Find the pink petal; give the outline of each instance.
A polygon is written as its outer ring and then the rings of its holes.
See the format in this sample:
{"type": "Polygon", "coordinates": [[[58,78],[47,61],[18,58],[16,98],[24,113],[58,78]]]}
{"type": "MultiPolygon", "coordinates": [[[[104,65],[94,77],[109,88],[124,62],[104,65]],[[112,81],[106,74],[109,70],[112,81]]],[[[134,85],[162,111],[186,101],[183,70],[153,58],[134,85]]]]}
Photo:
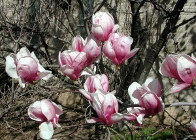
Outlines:
{"type": "Polygon", "coordinates": [[[184,89],[190,86],[191,86],[191,84],[179,82],[180,83],[175,84],[169,91],[169,93],[175,93],[179,92],[184,89]]]}
{"type": "Polygon", "coordinates": [[[107,92],[109,88],[109,84],[108,77],[104,74],[102,74],[101,77],[101,81],[102,89],[107,92]]]}
{"type": "Polygon", "coordinates": [[[102,27],[100,25],[96,24],[92,24],[92,33],[97,39],[101,41],[105,41],[105,39],[103,37],[103,32],[104,34],[102,27]]]}
{"type": "Polygon", "coordinates": [[[113,97],[115,95],[111,94],[107,94],[105,97],[104,101],[102,105],[102,109],[105,117],[107,121],[108,120],[109,120],[112,114],[116,113],[114,104],[113,97]]]}
{"type": "Polygon", "coordinates": [[[37,101],[35,102],[29,106],[28,110],[28,114],[30,118],[36,121],[43,122],[47,120],[45,116],[43,114],[41,108],[41,102],[39,101],[37,101]]]}
{"type": "Polygon", "coordinates": [[[104,44],[103,49],[104,54],[117,65],[119,65],[119,63],[117,59],[116,60],[116,55],[112,45],[110,41],[106,41],[104,44]]]}
{"type": "Polygon", "coordinates": [[[59,116],[63,114],[63,110],[61,105],[57,105],[56,103],[52,102],[54,108],[57,116],[59,116]]]}
{"type": "Polygon", "coordinates": [[[94,95],[93,100],[93,106],[97,114],[101,120],[105,120],[105,117],[102,110],[101,105],[96,95],[95,97],[94,95]]]}
{"type": "Polygon", "coordinates": [[[158,97],[157,96],[157,95],[151,92],[148,92],[144,94],[141,98],[139,102],[139,105],[145,108],[149,115],[156,115],[158,112],[163,111],[161,110],[163,109],[159,110],[160,108],[159,104],[162,104],[158,97]]]}
{"type": "Polygon", "coordinates": [[[129,54],[124,57],[121,61],[122,64],[125,60],[132,58],[130,57],[132,57],[138,52],[139,48],[134,48],[136,49],[131,50],[129,54]]]}
{"type": "Polygon", "coordinates": [[[119,26],[118,24],[115,24],[113,30],[112,28],[112,33],[114,33],[118,30],[119,26]]]}
{"type": "Polygon", "coordinates": [[[85,52],[87,56],[87,59],[88,63],[86,64],[90,64],[93,63],[96,59],[97,58],[100,56],[101,50],[101,46],[100,48],[99,43],[97,39],[91,34],[91,36],[90,34],[87,38],[87,41],[83,50],[83,52],[85,52]]]}
{"type": "Polygon", "coordinates": [[[87,119],[87,121],[86,119],[87,123],[93,123],[100,122],[102,121],[98,118],[94,118],[92,119],[87,119]]]}
{"type": "Polygon", "coordinates": [[[79,92],[85,96],[85,98],[86,98],[91,101],[93,101],[93,100],[90,95],[91,94],[86,91],[87,90],[80,89],[79,88],[79,92]]]}
{"type": "Polygon", "coordinates": [[[123,37],[119,37],[117,40],[117,43],[116,44],[112,44],[115,52],[116,53],[116,57],[118,61],[122,63],[122,60],[129,54],[132,42],[133,42],[133,39],[131,37],[121,36],[123,37]]]}
{"type": "Polygon", "coordinates": [[[159,71],[162,75],[178,79],[179,81],[180,79],[180,78],[177,71],[177,63],[178,55],[167,55],[166,59],[164,60],[159,70],[159,71]]]}
{"type": "Polygon", "coordinates": [[[84,48],[84,40],[81,36],[77,35],[79,36],[74,37],[72,44],[73,50],[77,51],[82,52],[84,48]]]}
{"type": "Polygon", "coordinates": [[[43,114],[44,114],[48,121],[53,121],[54,118],[56,118],[56,114],[55,109],[53,105],[49,100],[45,99],[41,100],[41,109],[43,114]]]}
{"type": "Polygon", "coordinates": [[[157,94],[158,98],[159,97],[161,96],[161,92],[162,88],[161,90],[161,85],[158,79],[153,79],[153,81],[152,81],[147,85],[150,90],[157,94]]]}
{"type": "Polygon", "coordinates": [[[191,84],[193,80],[194,77],[196,77],[196,63],[191,57],[187,55],[182,55],[184,56],[180,56],[178,59],[177,64],[178,73],[181,79],[185,82],[191,84]]]}
{"type": "Polygon", "coordinates": [[[117,113],[113,114],[112,114],[110,118],[109,124],[107,125],[111,125],[115,123],[116,123],[122,119],[123,119],[124,115],[123,117],[123,114],[117,113]]]}

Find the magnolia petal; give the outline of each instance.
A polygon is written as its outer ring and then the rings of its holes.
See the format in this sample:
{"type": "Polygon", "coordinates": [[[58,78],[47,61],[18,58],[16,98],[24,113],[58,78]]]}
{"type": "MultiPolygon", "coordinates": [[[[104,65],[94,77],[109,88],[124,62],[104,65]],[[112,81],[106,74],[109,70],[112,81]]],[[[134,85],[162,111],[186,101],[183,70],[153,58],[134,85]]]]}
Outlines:
{"type": "Polygon", "coordinates": [[[101,77],[101,82],[102,88],[104,91],[108,91],[109,87],[109,82],[108,77],[104,74],[102,74],[101,77]]]}
{"type": "Polygon", "coordinates": [[[159,97],[160,102],[158,106],[158,112],[164,112],[165,106],[164,102],[163,102],[161,97],[159,97]]]}
{"type": "Polygon", "coordinates": [[[38,63],[38,69],[39,73],[38,74],[38,78],[36,79],[40,79],[47,80],[53,76],[51,71],[47,70],[45,70],[43,66],[38,63]]]}
{"type": "MultiPolygon", "coordinates": [[[[134,82],[129,86],[128,91],[128,93],[131,99],[134,103],[134,104],[138,104],[139,102],[139,97],[137,98],[133,96],[134,92],[138,93],[137,92],[137,89],[142,88],[142,86],[136,82],[134,82]]],[[[137,95],[137,94],[136,93],[136,95],[137,95]]]]}
{"type": "Polygon", "coordinates": [[[86,119],[87,123],[93,123],[100,122],[102,121],[98,118],[93,118],[91,119],[86,119]]]}
{"type": "Polygon", "coordinates": [[[110,59],[114,59],[116,56],[114,49],[110,41],[106,41],[104,44],[103,49],[104,54],[110,59]]]}
{"type": "Polygon", "coordinates": [[[141,115],[138,115],[137,120],[137,122],[141,125],[143,121],[143,115],[139,114],[141,115]]]}
{"type": "Polygon", "coordinates": [[[14,60],[11,56],[7,56],[6,59],[6,64],[5,68],[6,72],[10,77],[14,78],[18,78],[18,76],[15,63],[14,64],[14,60]]]}
{"type": "Polygon", "coordinates": [[[79,92],[85,96],[85,98],[86,98],[91,101],[93,101],[92,96],[91,98],[90,93],[83,89],[79,89],[79,92]]]}
{"type": "Polygon", "coordinates": [[[51,139],[54,133],[54,131],[53,124],[50,122],[43,122],[45,123],[41,123],[39,127],[40,130],[39,135],[42,139],[48,140],[51,139]]]}
{"type": "Polygon", "coordinates": [[[39,79],[42,79],[47,81],[49,79],[53,76],[52,72],[47,70],[46,71],[39,73],[38,77],[39,75],[39,79]]]}
{"type": "Polygon", "coordinates": [[[193,79],[196,75],[196,63],[191,57],[187,55],[182,55],[184,56],[180,56],[178,59],[177,63],[177,67],[178,73],[181,79],[185,82],[191,84],[193,80],[193,79]]]}
{"type": "Polygon", "coordinates": [[[175,84],[169,91],[169,93],[175,93],[179,92],[184,89],[190,86],[191,86],[191,84],[179,82],[180,83],[175,84]]]}
{"type": "Polygon", "coordinates": [[[126,60],[131,58],[132,57],[138,52],[139,48],[134,48],[136,49],[131,50],[130,53],[123,58],[120,63],[122,63],[126,60]]]}
{"type": "Polygon", "coordinates": [[[37,121],[41,122],[45,120],[46,119],[42,113],[41,108],[41,102],[39,101],[37,101],[35,102],[29,106],[28,110],[28,114],[31,119],[37,121]]]}
{"type": "Polygon", "coordinates": [[[60,52],[59,51],[58,59],[58,63],[61,68],[63,65],[63,61],[62,63],[61,57],[62,53],[60,52]]]}
{"type": "Polygon", "coordinates": [[[161,95],[161,85],[158,79],[153,79],[152,81],[148,83],[148,88],[156,94],[157,94],[158,97],[162,96],[161,95]]]}
{"type": "Polygon", "coordinates": [[[53,76],[51,71],[47,70],[44,69],[43,66],[38,63],[38,71],[39,71],[37,79],[39,80],[40,79],[47,80],[53,76]]]}
{"type": "Polygon", "coordinates": [[[124,115],[120,113],[116,113],[111,115],[109,125],[111,125],[118,122],[119,121],[124,118],[124,115]]]}
{"type": "Polygon", "coordinates": [[[118,30],[120,26],[117,24],[115,24],[113,30],[112,28],[112,33],[114,33],[118,30]]]}
{"type": "Polygon", "coordinates": [[[84,40],[81,36],[77,35],[77,36],[73,38],[72,44],[73,50],[77,51],[82,52],[84,48],[84,40]]]}
{"type": "Polygon", "coordinates": [[[191,55],[192,59],[196,62],[196,58],[193,53],[191,55]]]}
{"type": "Polygon", "coordinates": [[[55,108],[53,106],[53,105],[49,100],[45,99],[44,99],[42,100],[41,101],[41,105],[42,113],[44,114],[48,121],[52,121],[55,117],[56,119],[56,115],[55,108]]]}
{"type": "Polygon", "coordinates": [[[93,24],[92,27],[92,32],[95,37],[99,40],[101,41],[105,41],[104,37],[103,39],[103,34],[104,32],[101,26],[97,24],[93,24]]]}
{"type": "Polygon", "coordinates": [[[115,108],[113,98],[114,95],[112,94],[107,94],[105,97],[104,101],[102,105],[103,112],[105,117],[106,117],[106,118],[108,121],[110,117],[113,113],[117,113],[115,111],[115,108]]]}
{"type": "Polygon", "coordinates": [[[16,55],[16,59],[18,60],[22,57],[28,56],[32,56],[31,55],[29,51],[26,47],[21,48],[20,50],[16,55]]]}
{"type": "Polygon", "coordinates": [[[112,61],[117,65],[119,65],[119,63],[116,57],[116,55],[113,47],[110,41],[106,41],[104,44],[103,49],[104,54],[112,61]]]}
{"type": "Polygon", "coordinates": [[[161,75],[170,77],[175,78],[179,79],[177,78],[179,78],[177,71],[177,60],[176,62],[178,55],[167,55],[165,59],[162,63],[160,68],[159,71],[161,75]]]}
{"type": "Polygon", "coordinates": [[[94,96],[93,99],[93,106],[97,114],[101,120],[105,120],[105,117],[102,110],[101,105],[98,98],[96,97],[98,96],[94,96]]]}
{"type": "Polygon", "coordinates": [[[57,105],[56,103],[52,102],[53,106],[55,110],[56,115],[59,116],[63,114],[63,110],[61,105],[57,105]]]}
{"type": "Polygon", "coordinates": [[[25,88],[25,81],[19,77],[18,78],[18,79],[20,87],[25,88]]]}

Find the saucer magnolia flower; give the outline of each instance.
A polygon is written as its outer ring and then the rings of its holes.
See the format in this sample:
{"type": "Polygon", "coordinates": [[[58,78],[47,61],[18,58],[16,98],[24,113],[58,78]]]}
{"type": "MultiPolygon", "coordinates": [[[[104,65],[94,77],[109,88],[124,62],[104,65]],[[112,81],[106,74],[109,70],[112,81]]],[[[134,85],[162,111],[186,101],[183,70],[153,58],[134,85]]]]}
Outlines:
{"type": "Polygon", "coordinates": [[[135,121],[135,122],[137,126],[141,126],[142,124],[143,118],[147,112],[146,113],[145,108],[139,107],[129,107],[128,109],[127,107],[127,112],[128,113],[124,114],[124,119],[128,121],[135,121]]]}
{"type": "Polygon", "coordinates": [[[162,102],[161,95],[161,86],[158,80],[156,79],[148,78],[144,84],[142,86],[136,82],[134,82],[129,86],[128,91],[129,95],[131,99],[134,103],[134,104],[138,104],[146,110],[147,114],[151,115],[155,115],[160,112],[163,112],[164,110],[164,103],[162,102]]]}
{"type": "Polygon", "coordinates": [[[15,56],[14,54],[12,58],[11,54],[6,57],[6,65],[5,69],[8,75],[13,78],[17,78],[19,81],[20,86],[24,88],[26,83],[27,84],[30,83],[34,81],[41,80],[39,79],[47,80],[52,76],[51,71],[45,70],[39,63],[39,61],[35,55],[34,52],[30,53],[28,49],[25,47],[24,47],[20,49],[20,50],[15,56]]]}
{"type": "Polygon", "coordinates": [[[191,57],[187,55],[169,54],[163,62],[159,70],[159,71],[162,75],[174,78],[178,80],[179,82],[173,86],[170,90],[170,93],[175,93],[180,91],[192,85],[193,81],[196,76],[196,60],[194,56],[191,57]]]}
{"type": "Polygon", "coordinates": [[[124,61],[130,58],[136,54],[138,50],[138,48],[131,50],[131,45],[133,41],[134,40],[130,37],[127,37],[121,34],[113,33],[111,33],[109,38],[105,43],[103,47],[103,51],[106,56],[117,65],[121,65],[124,61]]]}
{"type": "Polygon", "coordinates": [[[99,43],[97,39],[92,35],[92,34],[88,36],[84,42],[83,38],[80,36],[78,36],[74,37],[72,44],[73,49],[76,51],[81,52],[85,52],[87,57],[87,65],[88,65],[94,62],[100,55],[101,51],[101,46],[100,48],[99,43]]]}
{"type": "Polygon", "coordinates": [[[115,123],[116,123],[123,118],[123,115],[119,113],[118,112],[118,102],[116,98],[112,93],[108,93],[102,90],[98,90],[94,93],[93,94],[93,101],[92,103],[95,110],[98,116],[98,118],[94,118],[86,121],[89,123],[91,123],[100,122],[110,126],[111,125],[115,123]]]}
{"type": "Polygon", "coordinates": [[[54,128],[55,126],[60,127],[59,123],[58,125],[59,116],[64,113],[61,106],[54,103],[47,99],[42,99],[44,100],[34,102],[34,103],[29,106],[28,110],[28,114],[31,119],[39,122],[40,124],[39,129],[40,127],[40,132],[39,134],[41,138],[46,139],[50,139],[52,136],[54,132],[54,128]]]}
{"type": "Polygon", "coordinates": [[[119,26],[114,24],[114,20],[111,14],[110,14],[106,12],[95,12],[97,13],[93,14],[92,19],[92,33],[98,40],[103,42],[107,40],[110,34],[111,33],[117,32],[116,31],[119,27],[119,26]]]}
{"type": "Polygon", "coordinates": [[[196,135],[196,121],[194,120],[193,119],[190,123],[190,128],[196,135]]]}
{"type": "Polygon", "coordinates": [[[98,75],[89,76],[85,82],[84,85],[84,89],[81,89],[79,90],[88,100],[93,101],[93,98],[91,97],[91,93],[93,93],[97,91],[99,89],[103,90],[107,92],[108,92],[109,84],[109,82],[107,76],[104,74],[101,75],[97,74],[98,75]]]}
{"type": "Polygon", "coordinates": [[[72,80],[77,80],[79,77],[81,73],[81,72],[86,65],[87,57],[86,58],[86,53],[82,52],[67,50],[62,52],[59,52],[58,60],[60,68],[60,70],[72,80]]]}

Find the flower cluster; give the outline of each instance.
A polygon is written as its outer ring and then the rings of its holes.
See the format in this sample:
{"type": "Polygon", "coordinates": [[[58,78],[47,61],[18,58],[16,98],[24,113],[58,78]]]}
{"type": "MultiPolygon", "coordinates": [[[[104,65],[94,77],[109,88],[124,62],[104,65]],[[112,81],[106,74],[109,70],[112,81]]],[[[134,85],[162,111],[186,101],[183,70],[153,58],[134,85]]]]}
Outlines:
{"type": "Polygon", "coordinates": [[[95,62],[100,57],[102,44],[104,43],[103,48],[103,53],[112,61],[117,65],[121,65],[124,61],[130,58],[136,54],[138,50],[138,48],[134,49],[130,51],[133,40],[131,37],[127,37],[122,34],[115,33],[119,26],[114,24],[114,20],[111,14],[110,14],[106,12],[98,12],[93,15],[92,20],[92,32],[85,40],[80,36],[79,35],[75,37],[74,38],[72,44],[72,50],[66,50],[61,53],[60,51],[59,56],[59,62],[60,70],[72,80],[77,80],[81,75],[82,70],[87,66],[95,62]]]}
{"type": "MultiPolygon", "coordinates": [[[[109,84],[109,80],[106,74],[96,74],[96,68],[93,64],[99,59],[102,52],[117,66],[121,65],[126,60],[137,54],[138,48],[131,50],[131,45],[134,40],[130,37],[124,36],[123,34],[115,33],[119,26],[114,24],[114,19],[108,12],[96,12],[92,18],[92,32],[85,40],[79,35],[73,38],[72,46],[72,50],[66,50],[62,52],[59,52],[58,61],[61,72],[67,76],[72,80],[77,80],[82,75],[88,75],[83,88],[78,91],[88,100],[91,106],[95,111],[98,117],[87,119],[87,123],[95,123],[97,122],[105,124],[109,126],[123,119],[129,121],[135,121],[136,125],[141,126],[144,116],[149,115],[153,116],[164,111],[165,106],[162,100],[161,95],[162,88],[158,79],[149,78],[141,85],[135,81],[128,87],[128,93],[130,97],[130,102],[137,105],[137,107],[127,107],[127,113],[119,113],[119,107],[118,100],[115,96],[115,90],[110,92],[109,84]],[[83,71],[85,67],[90,67],[85,71],[83,71]]],[[[20,86],[24,88],[25,85],[41,79],[48,80],[52,75],[51,71],[46,70],[40,65],[39,61],[33,52],[30,53],[26,47],[24,47],[16,54],[6,56],[6,66],[5,70],[10,77],[18,79],[20,86]]],[[[175,93],[180,91],[195,84],[196,70],[196,58],[193,56],[175,54],[171,54],[166,57],[161,66],[159,71],[162,75],[174,78],[178,80],[178,83],[171,88],[170,93],[175,93]]],[[[53,135],[55,127],[61,127],[58,123],[59,117],[63,112],[62,107],[47,99],[43,99],[43,100],[35,102],[29,106],[28,114],[31,119],[40,122],[40,137],[44,139],[50,139],[53,135]]],[[[196,122],[193,120],[190,128],[196,133],[196,122]]]]}

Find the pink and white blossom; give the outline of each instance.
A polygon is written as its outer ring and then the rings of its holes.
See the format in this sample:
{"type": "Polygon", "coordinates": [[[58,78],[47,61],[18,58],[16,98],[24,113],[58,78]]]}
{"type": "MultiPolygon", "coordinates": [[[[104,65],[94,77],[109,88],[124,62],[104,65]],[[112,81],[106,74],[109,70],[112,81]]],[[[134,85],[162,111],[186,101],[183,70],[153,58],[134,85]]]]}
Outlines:
{"type": "Polygon", "coordinates": [[[40,134],[39,134],[41,138],[46,139],[50,139],[52,136],[54,132],[54,127],[60,127],[59,123],[58,125],[59,116],[63,114],[63,111],[61,106],[47,99],[42,99],[44,100],[34,102],[34,103],[29,106],[28,110],[28,114],[31,119],[39,122],[40,124],[40,134]]]}
{"type": "Polygon", "coordinates": [[[94,108],[98,116],[98,118],[95,118],[87,120],[88,123],[92,123],[99,122],[103,123],[107,125],[111,125],[115,123],[116,123],[122,119],[123,119],[123,115],[119,113],[118,112],[118,102],[116,98],[112,93],[108,93],[102,90],[98,90],[94,93],[93,94],[93,100],[92,105],[93,103],[93,108],[94,108]]]}
{"type": "Polygon", "coordinates": [[[128,113],[124,114],[124,119],[128,121],[135,121],[135,122],[137,126],[141,126],[143,121],[143,119],[146,113],[147,114],[146,110],[144,109],[146,108],[138,107],[129,107],[128,109],[127,107],[127,112],[128,113]]]}
{"type": "Polygon", "coordinates": [[[93,98],[91,97],[91,93],[93,93],[97,91],[99,89],[103,90],[107,92],[108,92],[109,86],[109,82],[107,76],[104,74],[98,74],[90,76],[86,79],[86,80],[84,84],[84,89],[81,89],[79,90],[88,100],[93,101],[93,98]]]}
{"type": "Polygon", "coordinates": [[[164,76],[166,76],[174,78],[178,80],[178,83],[173,86],[170,90],[169,92],[171,93],[175,93],[180,91],[186,88],[191,86],[195,77],[196,77],[196,60],[194,56],[191,57],[187,55],[171,54],[169,56],[168,54],[166,58],[163,62],[160,68],[159,72],[164,76]]]}
{"type": "Polygon", "coordinates": [[[87,65],[91,64],[92,63],[98,59],[100,55],[101,51],[101,46],[100,48],[99,43],[97,39],[96,39],[92,34],[88,36],[84,42],[83,38],[80,36],[78,36],[74,37],[72,44],[73,50],[76,51],[81,52],[85,52],[87,57],[87,62],[86,60],[87,65]]]}
{"type": "Polygon", "coordinates": [[[134,82],[129,86],[128,91],[130,97],[134,104],[138,104],[146,110],[147,114],[151,115],[155,115],[160,112],[163,112],[164,110],[164,104],[161,98],[161,87],[160,82],[156,79],[148,78],[144,84],[142,86],[136,82],[134,82]]]}
{"type": "Polygon", "coordinates": [[[115,33],[111,33],[113,34],[110,34],[109,38],[105,43],[103,47],[103,51],[106,56],[117,65],[121,65],[124,61],[130,58],[136,54],[138,50],[138,48],[131,50],[131,45],[133,41],[134,40],[130,37],[125,36],[121,34],[115,33]]]}
{"type": "Polygon", "coordinates": [[[117,32],[116,31],[119,27],[119,26],[114,24],[114,20],[112,15],[106,12],[100,12],[100,11],[93,14],[92,19],[92,33],[98,40],[103,42],[107,40],[110,34],[111,33],[117,32]]]}
{"type": "Polygon", "coordinates": [[[26,83],[27,84],[30,83],[34,81],[41,80],[39,79],[47,80],[52,76],[51,71],[46,70],[40,65],[39,61],[35,55],[34,52],[30,53],[28,49],[25,47],[24,47],[20,49],[20,51],[15,55],[8,55],[6,58],[6,65],[5,69],[7,73],[10,77],[18,79],[19,81],[20,86],[24,88],[26,83]]]}
{"type": "Polygon", "coordinates": [[[58,60],[61,72],[68,76],[71,80],[76,80],[80,77],[81,73],[81,72],[86,65],[87,58],[86,53],[82,52],[67,50],[62,52],[59,52],[58,60]]]}

